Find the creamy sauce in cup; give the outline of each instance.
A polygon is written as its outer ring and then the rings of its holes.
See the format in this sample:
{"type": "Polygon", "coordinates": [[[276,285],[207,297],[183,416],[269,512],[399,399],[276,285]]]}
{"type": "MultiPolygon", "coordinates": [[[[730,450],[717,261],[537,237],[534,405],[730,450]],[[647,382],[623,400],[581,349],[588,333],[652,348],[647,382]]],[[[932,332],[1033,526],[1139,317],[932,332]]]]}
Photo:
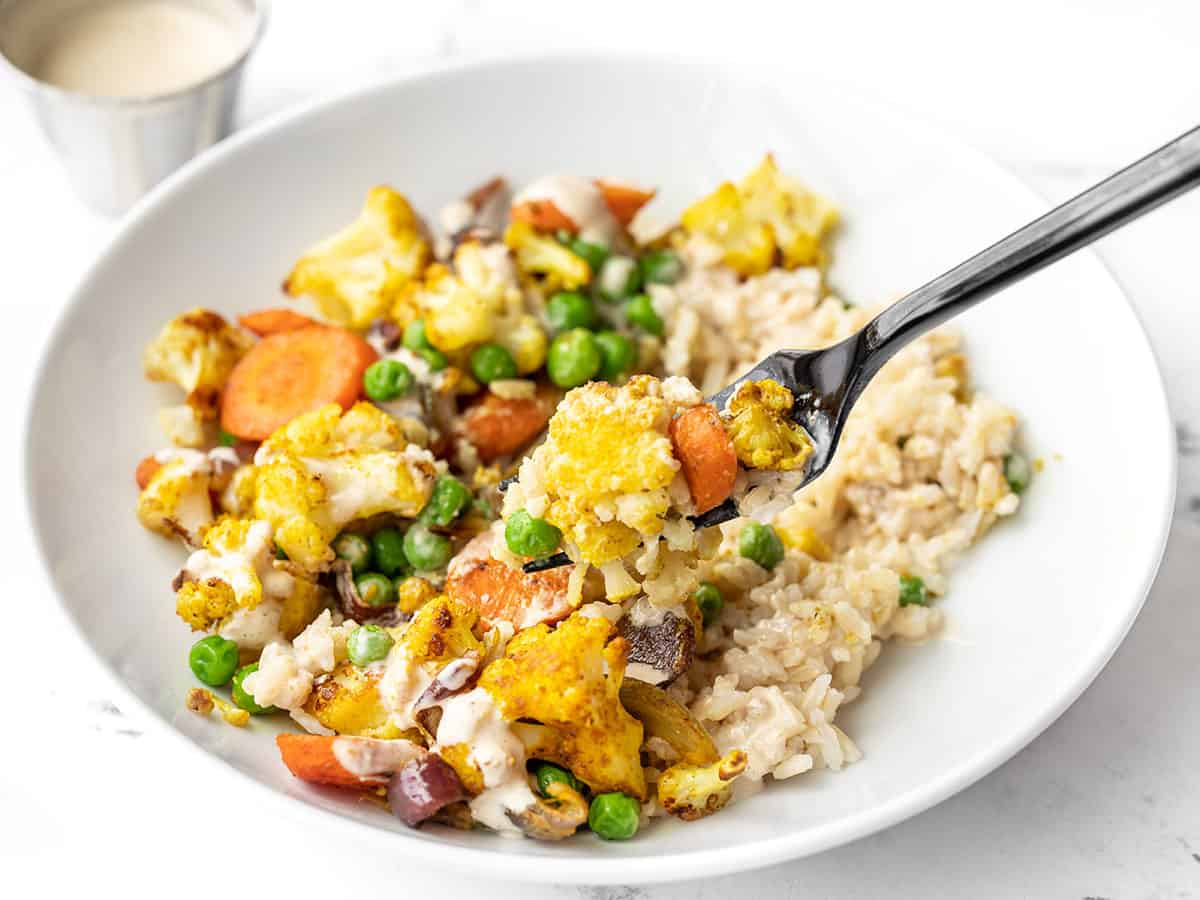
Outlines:
{"type": "Polygon", "coordinates": [[[210,4],[173,0],[106,0],[78,9],[55,23],[30,74],[45,82],[70,91],[105,97],[149,97],[170,93],[195,85],[234,62],[249,42],[249,15],[220,15],[219,6],[228,14],[236,13],[234,4],[210,4]]]}

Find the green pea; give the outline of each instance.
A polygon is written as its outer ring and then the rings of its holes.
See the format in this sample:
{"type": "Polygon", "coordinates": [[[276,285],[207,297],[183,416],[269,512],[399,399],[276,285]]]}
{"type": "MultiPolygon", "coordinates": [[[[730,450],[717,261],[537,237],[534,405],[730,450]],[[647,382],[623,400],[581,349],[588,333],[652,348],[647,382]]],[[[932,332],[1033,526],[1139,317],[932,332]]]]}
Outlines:
{"type": "Polygon", "coordinates": [[[365,666],[373,662],[386,658],[394,643],[393,638],[386,630],[377,625],[369,624],[358,627],[352,631],[347,640],[347,653],[351,662],[358,666],[365,666]]]}
{"type": "Polygon", "coordinates": [[[432,347],[427,337],[424,319],[416,319],[408,324],[405,329],[402,340],[403,346],[415,352],[432,347]]]}
{"type": "Polygon", "coordinates": [[[496,380],[516,378],[518,374],[516,362],[508,350],[496,344],[485,344],[472,351],[469,361],[471,371],[477,380],[484,384],[488,384],[496,380]]]}
{"type": "Polygon", "coordinates": [[[243,687],[243,682],[247,676],[258,670],[259,664],[255,662],[239,669],[233,676],[232,689],[232,698],[237,706],[253,715],[262,715],[272,713],[277,711],[276,707],[272,706],[261,707],[243,687]]]}
{"type": "Polygon", "coordinates": [[[395,591],[393,583],[387,576],[377,572],[368,572],[359,576],[355,581],[355,586],[361,600],[366,605],[372,607],[381,607],[389,605],[395,602],[395,591]]]}
{"type": "Polygon", "coordinates": [[[444,567],[450,558],[452,550],[449,539],[432,531],[423,523],[415,522],[404,536],[404,553],[416,571],[432,571],[444,567]]]}
{"type": "Polygon", "coordinates": [[[217,687],[225,685],[234,675],[238,667],[239,649],[237,644],[218,635],[210,635],[199,640],[192,647],[189,653],[189,665],[196,678],[206,685],[217,687]]]}
{"type": "Polygon", "coordinates": [[[595,289],[601,298],[609,302],[617,302],[636,293],[641,285],[641,274],[636,261],[628,256],[615,255],[608,258],[598,272],[594,281],[595,289]]]}
{"type": "Polygon", "coordinates": [[[599,272],[609,255],[608,248],[603,245],[586,241],[581,238],[567,234],[566,239],[562,241],[572,252],[587,262],[590,270],[594,274],[599,272]]]}
{"type": "Polygon", "coordinates": [[[1013,453],[1006,456],[1003,463],[1003,474],[1013,493],[1021,494],[1029,487],[1032,477],[1032,468],[1026,458],[1022,454],[1013,453]]]}
{"type": "Polygon", "coordinates": [[[218,445],[225,447],[232,447],[236,445],[239,439],[234,435],[221,428],[218,433],[218,445]]]}
{"type": "Polygon", "coordinates": [[[683,274],[683,263],[678,254],[670,250],[651,250],[644,254],[639,261],[639,265],[642,277],[644,283],[674,284],[683,274]]]}
{"type": "Polygon", "coordinates": [[[724,602],[723,597],[719,589],[710,582],[702,582],[692,594],[692,598],[696,603],[702,617],[703,625],[707,627],[713,624],[718,618],[723,608],[724,602]]]}
{"type": "Polygon", "coordinates": [[[424,347],[414,351],[418,356],[425,360],[429,367],[431,372],[438,372],[446,368],[449,361],[445,354],[433,347],[424,347]]]}
{"type": "Polygon", "coordinates": [[[636,362],[636,350],[632,341],[624,335],[614,331],[601,331],[595,335],[595,341],[601,356],[601,367],[596,377],[600,380],[615,384],[619,382],[631,372],[636,362]]]}
{"type": "Polygon", "coordinates": [[[387,402],[402,396],[410,391],[414,384],[414,378],[407,366],[397,360],[383,359],[372,363],[366,370],[363,377],[364,391],[369,399],[378,402],[387,402]]]}
{"type": "Polygon", "coordinates": [[[784,553],[783,545],[776,531],[771,526],[752,522],[745,526],[739,536],[738,547],[740,555],[753,561],[764,569],[771,570],[783,559],[784,553]]]}
{"type": "Polygon", "coordinates": [[[568,770],[550,763],[539,762],[534,770],[535,777],[539,792],[544,797],[550,797],[549,786],[553,783],[560,782],[566,784],[573,790],[581,794],[586,791],[586,787],[568,770]]]}
{"type": "Polygon", "coordinates": [[[601,353],[591,332],[582,328],[576,328],[561,333],[554,338],[548,350],[546,366],[550,378],[558,386],[566,389],[581,385],[592,379],[599,371],[601,364],[601,353]]]}
{"type": "Polygon", "coordinates": [[[538,558],[548,556],[558,548],[562,539],[562,533],[557,527],[542,519],[531,516],[526,510],[519,510],[510,516],[505,525],[505,540],[510,551],[519,556],[538,558]]]}
{"type": "Polygon", "coordinates": [[[596,324],[597,316],[594,304],[589,298],[578,292],[558,292],[551,297],[546,306],[546,319],[554,331],[564,331],[576,328],[592,328],[596,324]]]}
{"type": "Polygon", "coordinates": [[[904,606],[913,605],[928,606],[928,592],[922,578],[909,575],[901,575],[899,580],[900,584],[899,605],[904,606]]]}
{"type": "Polygon", "coordinates": [[[592,801],[589,809],[588,824],[592,831],[604,840],[625,840],[634,836],[638,829],[640,817],[640,803],[634,798],[621,793],[604,793],[596,796],[592,801]]]}
{"type": "Polygon", "coordinates": [[[472,498],[471,492],[462,482],[452,476],[443,474],[437,477],[429,501],[420,513],[420,520],[442,527],[447,527],[465,511],[472,498]]]}
{"type": "Polygon", "coordinates": [[[388,576],[394,576],[409,570],[408,562],[403,549],[403,534],[395,528],[385,528],[375,532],[371,539],[371,548],[375,566],[379,571],[388,576]]]}
{"type": "Polygon", "coordinates": [[[636,326],[649,333],[658,336],[662,336],[665,330],[663,321],[658,315],[654,308],[650,297],[644,294],[640,294],[630,298],[625,307],[625,319],[632,325],[636,326]]]}
{"type": "Polygon", "coordinates": [[[350,563],[352,574],[358,575],[368,570],[372,564],[372,550],[371,543],[361,535],[349,533],[343,533],[334,540],[332,547],[337,557],[350,563]]]}

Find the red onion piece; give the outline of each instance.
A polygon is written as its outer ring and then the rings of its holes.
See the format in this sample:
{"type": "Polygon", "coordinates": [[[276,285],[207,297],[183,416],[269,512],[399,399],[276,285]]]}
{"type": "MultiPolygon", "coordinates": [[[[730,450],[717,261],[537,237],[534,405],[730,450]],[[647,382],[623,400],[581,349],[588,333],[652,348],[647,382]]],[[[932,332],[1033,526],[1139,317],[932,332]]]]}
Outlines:
{"type": "Polygon", "coordinates": [[[410,826],[415,826],[431,817],[444,807],[463,799],[466,795],[462,784],[452,767],[433,752],[409,762],[393,775],[388,786],[388,800],[393,814],[410,826]]]}
{"type": "Polygon", "coordinates": [[[413,706],[414,711],[419,711],[438,704],[447,698],[465,688],[474,678],[477,672],[479,657],[474,651],[468,651],[464,656],[450,661],[438,673],[435,678],[420,696],[413,706]]]}

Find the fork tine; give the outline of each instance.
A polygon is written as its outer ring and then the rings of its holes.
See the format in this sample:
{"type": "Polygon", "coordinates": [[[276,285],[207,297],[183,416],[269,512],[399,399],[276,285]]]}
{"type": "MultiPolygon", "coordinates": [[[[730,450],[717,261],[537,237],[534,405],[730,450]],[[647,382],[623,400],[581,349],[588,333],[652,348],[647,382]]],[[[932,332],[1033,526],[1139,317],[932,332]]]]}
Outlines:
{"type": "Polygon", "coordinates": [[[548,557],[532,560],[527,562],[522,565],[522,569],[526,574],[531,574],[571,564],[571,561],[565,552],[560,551],[548,557]]]}

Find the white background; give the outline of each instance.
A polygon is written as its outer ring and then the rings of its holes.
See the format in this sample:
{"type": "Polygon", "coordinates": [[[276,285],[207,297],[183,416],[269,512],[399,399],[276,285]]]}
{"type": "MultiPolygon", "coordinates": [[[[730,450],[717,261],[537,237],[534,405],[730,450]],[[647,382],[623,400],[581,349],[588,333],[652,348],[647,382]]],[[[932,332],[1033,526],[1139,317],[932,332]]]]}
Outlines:
{"type": "MultiPolygon", "coordinates": [[[[0,600],[7,608],[0,711],[0,893],[13,897],[75,892],[186,896],[369,894],[504,898],[867,897],[988,897],[1159,898],[1200,896],[1200,414],[1200,352],[1200,195],[1185,198],[1102,242],[1097,249],[1130,294],[1159,352],[1180,436],[1180,487],[1175,524],[1159,581],[1129,638],[1084,697],[1028,749],[978,785],[916,819],[837,851],[754,874],[655,888],[564,888],[500,884],[323,847],[291,821],[265,821],[224,791],[224,779],[179,768],[172,746],[114,708],[57,610],[34,559],[25,519],[19,463],[22,413],[40,346],[66,294],[114,227],[79,208],[15,92],[0,84],[0,365],[11,407],[0,443],[0,508],[8,552],[0,572],[0,600]]],[[[613,48],[777,60],[829,72],[976,143],[1056,202],[1200,121],[1200,5],[1193,0],[1009,0],[1004,4],[910,0],[903,2],[680,3],[604,2],[276,0],[269,32],[248,72],[241,122],[253,121],[319,93],[452,58],[552,50],[613,48]]],[[[1096,427],[1136,427],[1136,416],[1096,427]]],[[[143,598],[111,597],[114,608],[143,598]]]]}

